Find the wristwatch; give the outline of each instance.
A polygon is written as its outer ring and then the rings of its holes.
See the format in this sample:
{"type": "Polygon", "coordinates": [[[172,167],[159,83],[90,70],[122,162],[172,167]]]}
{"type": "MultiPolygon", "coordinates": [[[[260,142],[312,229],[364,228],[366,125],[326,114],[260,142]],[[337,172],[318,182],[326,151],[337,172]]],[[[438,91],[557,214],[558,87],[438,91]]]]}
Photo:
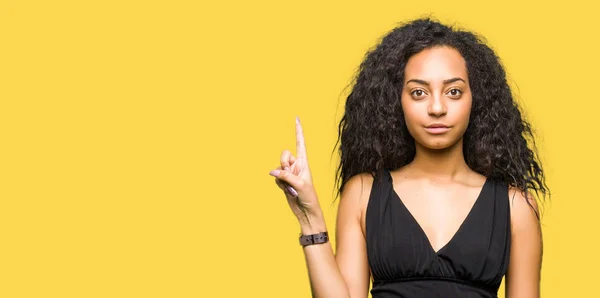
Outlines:
{"type": "Polygon", "coordinates": [[[299,241],[301,246],[305,246],[315,244],[319,244],[328,242],[328,232],[324,231],[326,232],[321,232],[317,234],[305,235],[300,234],[299,241]]]}

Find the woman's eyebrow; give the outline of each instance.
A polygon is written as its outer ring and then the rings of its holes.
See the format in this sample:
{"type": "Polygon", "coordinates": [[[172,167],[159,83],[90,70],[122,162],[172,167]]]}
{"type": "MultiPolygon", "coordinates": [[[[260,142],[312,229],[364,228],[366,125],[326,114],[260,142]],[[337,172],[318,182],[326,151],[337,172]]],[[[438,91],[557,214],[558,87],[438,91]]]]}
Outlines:
{"type": "MultiPolygon", "coordinates": [[[[414,82],[420,84],[428,86],[430,85],[428,81],[417,79],[411,79],[406,82],[407,85],[410,82],[414,82]]],[[[464,81],[462,82],[467,83],[462,78],[456,77],[454,78],[448,79],[443,81],[443,83],[444,85],[458,81],[464,81]]]]}

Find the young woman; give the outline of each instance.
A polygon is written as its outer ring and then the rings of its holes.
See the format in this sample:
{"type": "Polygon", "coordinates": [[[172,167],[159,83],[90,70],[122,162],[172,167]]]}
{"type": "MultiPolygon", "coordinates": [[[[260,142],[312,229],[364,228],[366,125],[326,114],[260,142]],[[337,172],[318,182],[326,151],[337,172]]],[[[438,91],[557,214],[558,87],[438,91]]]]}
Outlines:
{"type": "Polygon", "coordinates": [[[313,297],[368,297],[370,277],[373,282],[372,297],[495,297],[505,275],[506,297],[538,297],[542,256],[542,239],[535,193],[540,200],[549,194],[529,123],[523,118],[507,83],[504,70],[496,54],[474,33],[455,29],[428,18],[408,22],[388,33],[362,63],[345,107],[345,113],[339,125],[338,138],[341,160],[337,173],[339,204],[336,225],[337,250],[335,256],[328,241],[325,222],[312,181],[301,124],[296,119],[297,157],[286,150],[281,154],[280,167],[270,172],[284,193],[293,212],[300,221],[301,240],[306,258],[313,297]]]}

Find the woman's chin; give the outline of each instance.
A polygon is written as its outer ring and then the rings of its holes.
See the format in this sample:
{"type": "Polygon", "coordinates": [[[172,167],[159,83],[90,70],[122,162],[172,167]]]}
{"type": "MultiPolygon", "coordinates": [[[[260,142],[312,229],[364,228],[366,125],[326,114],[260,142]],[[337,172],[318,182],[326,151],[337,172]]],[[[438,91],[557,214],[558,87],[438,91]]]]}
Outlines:
{"type": "Polygon", "coordinates": [[[432,145],[425,146],[424,145],[425,149],[439,151],[443,151],[448,149],[452,146],[445,144],[434,144],[432,145]]]}
{"type": "Polygon", "coordinates": [[[457,144],[459,140],[451,140],[440,139],[436,140],[427,140],[424,142],[419,142],[420,146],[427,150],[444,151],[448,150],[452,148],[457,144]]]}

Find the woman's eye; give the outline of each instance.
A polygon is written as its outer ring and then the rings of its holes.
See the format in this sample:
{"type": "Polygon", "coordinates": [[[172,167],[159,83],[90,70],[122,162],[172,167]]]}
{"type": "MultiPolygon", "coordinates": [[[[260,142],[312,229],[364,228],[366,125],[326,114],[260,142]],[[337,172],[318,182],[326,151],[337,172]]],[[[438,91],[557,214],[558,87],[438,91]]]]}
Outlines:
{"type": "Polygon", "coordinates": [[[424,95],[424,94],[423,90],[418,90],[420,89],[412,91],[412,93],[411,94],[415,96],[419,97],[423,95],[424,95]]]}
{"type": "Polygon", "coordinates": [[[449,92],[451,96],[459,96],[462,92],[461,90],[457,89],[451,89],[449,92]]]}

